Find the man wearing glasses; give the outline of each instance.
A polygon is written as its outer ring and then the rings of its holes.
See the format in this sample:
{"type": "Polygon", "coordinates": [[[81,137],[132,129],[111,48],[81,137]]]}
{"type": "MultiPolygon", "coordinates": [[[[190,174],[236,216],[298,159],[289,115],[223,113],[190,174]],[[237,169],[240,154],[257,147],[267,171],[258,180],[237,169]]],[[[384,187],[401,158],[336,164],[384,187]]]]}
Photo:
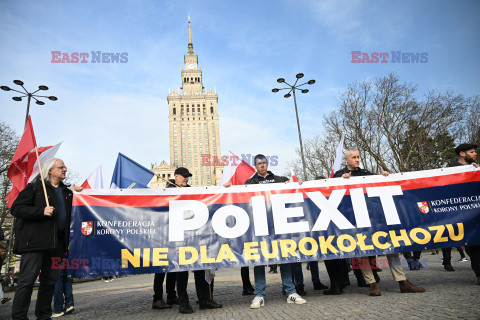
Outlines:
{"type": "MultiPolygon", "coordinates": [[[[62,160],[53,158],[46,161],[42,169],[49,205],[47,205],[40,175],[22,191],[14,202],[11,209],[12,215],[18,219],[15,241],[13,251],[22,255],[20,269],[20,274],[12,307],[12,319],[26,319],[31,299],[31,295],[36,278],[40,275],[40,283],[35,310],[35,314],[38,320],[50,319],[52,312],[52,299],[60,268],[52,268],[52,259],[61,259],[67,250],[69,241],[69,230],[72,206],[73,193],[63,181],[66,177],[67,168],[62,160]]],[[[73,186],[74,191],[82,191],[81,187],[73,186]]]]}

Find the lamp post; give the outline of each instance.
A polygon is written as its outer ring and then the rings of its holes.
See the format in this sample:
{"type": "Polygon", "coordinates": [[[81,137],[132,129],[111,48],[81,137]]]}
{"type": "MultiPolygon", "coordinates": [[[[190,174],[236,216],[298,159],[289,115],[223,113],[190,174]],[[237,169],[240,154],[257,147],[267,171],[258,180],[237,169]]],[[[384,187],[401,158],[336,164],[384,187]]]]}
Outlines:
{"type": "Polygon", "coordinates": [[[48,87],[44,85],[40,85],[38,89],[36,91],[32,92],[28,92],[23,85],[24,85],[23,81],[19,80],[14,80],[13,83],[22,87],[24,91],[24,92],[19,91],[11,88],[7,86],[1,86],[0,88],[5,91],[14,91],[19,93],[23,95],[18,97],[13,97],[11,98],[15,101],[22,101],[22,98],[26,97],[28,98],[27,103],[27,109],[26,113],[25,126],[28,119],[29,112],[30,106],[30,102],[32,98],[36,101],[36,104],[41,105],[42,105],[46,104],[42,101],[37,99],[37,97],[42,98],[47,98],[52,101],[54,101],[58,100],[57,97],[53,96],[48,96],[36,95],[35,93],[41,90],[44,91],[48,90],[48,87]]]}
{"type": "MultiPolygon", "coordinates": [[[[44,85],[40,85],[37,90],[33,92],[29,92],[25,89],[23,81],[19,80],[14,80],[13,83],[23,88],[24,92],[13,89],[7,86],[1,86],[0,88],[5,91],[12,91],[22,94],[11,98],[15,101],[22,101],[22,98],[27,97],[27,108],[25,122],[25,126],[27,123],[29,114],[30,104],[32,98],[37,102],[35,103],[39,105],[43,105],[46,103],[36,98],[47,98],[52,101],[56,101],[59,99],[54,96],[45,96],[34,94],[39,91],[44,91],[48,90],[48,87],[44,85]]],[[[9,243],[8,246],[6,268],[6,272],[8,272],[10,266],[11,254],[12,243],[13,237],[13,232],[15,223],[15,219],[13,219],[11,226],[9,243]]]]}
{"type": "Polygon", "coordinates": [[[301,155],[303,167],[304,179],[307,180],[306,168],[304,154],[303,146],[299,121],[297,105],[296,98],[296,90],[300,90],[303,94],[309,92],[309,90],[300,88],[302,86],[307,85],[305,84],[311,85],[315,83],[315,80],[310,80],[302,84],[297,84],[300,79],[304,77],[304,73],[298,73],[296,76],[296,82],[292,85],[286,82],[284,78],[278,78],[276,82],[284,84],[288,86],[287,88],[275,88],[271,91],[275,93],[281,90],[289,90],[287,94],[284,95],[285,98],[289,98],[293,94],[296,116],[298,131],[300,146],[301,155]]]}

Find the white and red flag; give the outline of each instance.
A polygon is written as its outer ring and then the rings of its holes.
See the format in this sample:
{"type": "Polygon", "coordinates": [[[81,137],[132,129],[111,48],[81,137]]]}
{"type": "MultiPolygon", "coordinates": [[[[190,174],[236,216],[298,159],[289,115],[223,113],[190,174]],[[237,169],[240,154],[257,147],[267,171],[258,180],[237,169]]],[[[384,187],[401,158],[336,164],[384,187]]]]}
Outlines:
{"type": "MultiPolygon", "coordinates": [[[[30,115],[25,126],[24,132],[13,157],[7,173],[8,178],[12,181],[12,188],[6,196],[4,201],[8,201],[7,207],[10,208],[20,192],[26,187],[35,170],[35,166],[37,162],[37,158],[35,152],[36,142],[30,115]]],[[[53,147],[51,146],[41,148],[38,150],[39,154],[53,147]]],[[[49,160],[47,158],[43,161],[49,160]]]]}
{"type": "Polygon", "coordinates": [[[292,168],[293,167],[290,167],[291,175],[291,181],[296,182],[298,182],[298,179],[295,174],[292,168]]]}
{"type": "Polygon", "coordinates": [[[337,147],[336,151],[336,155],[333,167],[331,172],[330,177],[331,179],[334,175],[334,173],[341,169],[342,160],[343,156],[344,140],[344,134],[342,133],[341,139],[339,144],[337,147]]]}
{"type": "MultiPolygon", "coordinates": [[[[54,157],[58,151],[62,143],[61,142],[53,146],[42,147],[38,148],[40,163],[42,167],[46,161],[54,157]]],[[[28,163],[29,163],[27,171],[28,179],[29,184],[39,173],[39,169],[38,162],[35,155],[35,150],[28,154],[28,163]]]]}
{"type": "Polygon", "coordinates": [[[100,166],[95,169],[82,184],[81,186],[85,189],[104,189],[103,182],[102,164],[100,164],[100,166]]]}
{"type": "Polygon", "coordinates": [[[224,167],[223,172],[220,183],[222,186],[229,181],[234,185],[243,185],[247,179],[253,176],[256,172],[255,168],[243,160],[240,161],[240,158],[234,154],[235,159],[228,165],[224,167]]]}

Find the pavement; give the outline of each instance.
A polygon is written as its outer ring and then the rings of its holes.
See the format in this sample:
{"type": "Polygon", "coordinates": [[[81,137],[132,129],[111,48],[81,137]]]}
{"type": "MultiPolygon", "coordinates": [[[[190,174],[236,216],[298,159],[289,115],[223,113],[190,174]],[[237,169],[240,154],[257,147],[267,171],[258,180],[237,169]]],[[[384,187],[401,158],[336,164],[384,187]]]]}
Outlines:
{"type": "MultiPolygon", "coordinates": [[[[400,293],[398,283],[394,282],[389,269],[379,273],[381,280],[379,287],[382,293],[381,297],[370,297],[368,288],[358,288],[354,275],[350,273],[351,285],[346,288],[344,294],[339,296],[324,296],[321,291],[313,290],[309,271],[303,267],[307,303],[302,305],[286,304],[286,297],[281,294],[281,283],[280,274],[267,274],[267,292],[265,308],[255,309],[249,308],[253,296],[241,296],[242,286],[239,269],[218,269],[215,281],[214,300],[222,304],[224,308],[212,310],[200,310],[195,301],[193,275],[190,275],[189,292],[190,302],[195,312],[190,315],[179,314],[178,306],[165,310],[151,310],[153,290],[153,274],[123,277],[111,282],[96,281],[73,284],[76,311],[59,319],[69,320],[92,319],[132,320],[139,319],[298,319],[427,319],[480,319],[480,285],[476,285],[476,279],[469,262],[457,262],[458,252],[452,252],[453,265],[456,272],[448,272],[444,270],[440,259],[442,255],[431,255],[426,251],[422,256],[422,262],[426,268],[416,271],[406,270],[407,278],[415,284],[426,288],[426,293],[406,294],[400,293]]],[[[12,301],[0,306],[0,319],[10,319],[12,301]]],[[[328,285],[329,281],[324,265],[320,263],[320,278],[323,283],[328,285]]],[[[34,310],[37,293],[36,289],[33,294],[29,314],[30,319],[35,319],[34,310]]],[[[253,271],[250,267],[250,276],[253,284],[253,271]]],[[[6,293],[6,297],[13,297],[13,293],[6,293]]]]}

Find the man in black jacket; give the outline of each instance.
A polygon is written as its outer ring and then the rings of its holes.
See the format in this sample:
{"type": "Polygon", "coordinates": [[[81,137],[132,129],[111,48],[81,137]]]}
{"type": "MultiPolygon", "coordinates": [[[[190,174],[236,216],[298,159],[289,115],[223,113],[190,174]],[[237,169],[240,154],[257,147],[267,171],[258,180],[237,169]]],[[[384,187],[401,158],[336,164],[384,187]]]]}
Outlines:
{"type": "MultiPolygon", "coordinates": [[[[205,278],[205,270],[195,270],[194,273],[195,285],[200,309],[211,309],[222,308],[222,305],[212,300],[213,294],[211,290],[213,286],[213,279],[211,286],[208,283],[205,278]]],[[[185,314],[190,314],[194,312],[189,303],[189,298],[187,292],[188,277],[189,277],[188,271],[182,271],[176,273],[177,290],[178,294],[179,312],[185,314]]],[[[166,187],[168,188],[173,187],[190,187],[187,182],[192,175],[187,168],[180,167],[175,170],[174,174],[175,180],[170,180],[166,187]]],[[[168,281],[168,273],[167,275],[167,283],[168,281]]]]}
{"type": "MultiPolygon", "coordinates": [[[[417,287],[407,280],[400,261],[399,254],[387,254],[387,258],[391,273],[395,281],[399,282],[400,290],[403,293],[412,293],[423,292],[426,290],[421,287],[417,287]]],[[[360,158],[358,150],[351,149],[346,151],[345,155],[346,167],[338,171],[334,175],[334,177],[350,178],[352,176],[360,176],[373,175],[367,170],[360,168],[360,158]]],[[[380,296],[381,294],[377,284],[378,280],[375,276],[371,267],[362,267],[370,265],[369,257],[361,257],[361,271],[363,276],[370,289],[370,296],[380,296]]],[[[389,175],[389,171],[382,171],[381,173],[384,177],[389,175]]]]}
{"type": "MultiPolygon", "coordinates": [[[[152,305],[152,309],[168,309],[173,307],[171,306],[180,303],[175,289],[177,273],[155,273],[153,286],[154,292],[153,300],[152,305]],[[167,300],[166,303],[163,299],[163,284],[166,277],[166,288],[167,300]]],[[[166,186],[168,188],[172,187],[176,187],[176,181],[177,179],[180,187],[185,177],[177,175],[180,168],[175,171],[175,175],[176,179],[170,179],[166,186]]],[[[187,176],[187,182],[185,182],[185,186],[189,186],[186,183],[189,181],[187,176]]]]}
{"type": "MultiPolygon", "coordinates": [[[[21,191],[11,208],[12,215],[18,219],[18,228],[16,232],[14,247],[14,252],[22,255],[18,285],[16,289],[12,309],[12,319],[26,319],[31,299],[32,292],[35,280],[40,275],[40,285],[35,310],[36,317],[40,320],[49,319],[52,314],[51,306],[54,287],[58,277],[59,269],[52,268],[52,259],[61,259],[68,247],[73,192],[62,182],[66,176],[67,168],[62,160],[54,158],[47,161],[42,169],[49,205],[47,205],[41,179],[38,178],[21,191]]],[[[76,191],[81,191],[80,187],[73,186],[76,191]]]]}
{"type": "MultiPolygon", "coordinates": [[[[333,259],[324,261],[330,280],[330,288],[322,293],[326,295],[339,295],[343,293],[343,287],[350,284],[349,280],[348,271],[349,267],[347,263],[347,259],[333,259]]],[[[360,168],[360,160],[358,152],[359,151],[349,150],[345,153],[345,158],[346,166],[338,171],[335,172],[333,178],[343,177],[348,179],[352,176],[362,176],[373,175],[369,171],[362,168],[360,168]]],[[[365,281],[361,271],[356,265],[359,263],[351,263],[354,265],[353,270],[359,287],[367,287],[368,285],[365,281]]],[[[373,273],[376,282],[379,282],[379,278],[375,269],[373,273]]],[[[353,258],[352,261],[357,262],[359,258],[353,258]]]]}
{"type": "MultiPolygon", "coordinates": [[[[287,182],[289,178],[274,175],[272,172],[268,171],[268,162],[265,155],[257,154],[254,159],[255,167],[257,171],[250,179],[246,180],[245,184],[257,184],[278,183],[287,182]]],[[[307,301],[297,294],[293,280],[293,264],[288,263],[286,264],[281,264],[280,269],[283,288],[287,295],[287,303],[303,304],[307,301]]],[[[255,288],[254,294],[256,295],[251,304],[251,309],[257,309],[265,305],[265,301],[264,301],[266,289],[265,266],[254,266],[255,288]]]]}
{"type": "MultiPolygon", "coordinates": [[[[451,162],[448,166],[450,167],[466,165],[472,165],[478,168],[478,164],[475,162],[477,154],[475,150],[478,146],[474,144],[460,144],[455,150],[456,154],[458,155],[458,159],[451,162]]],[[[477,282],[480,286],[480,245],[474,245],[470,246],[465,246],[465,250],[469,256],[471,260],[471,264],[472,268],[476,275],[477,279],[477,282]]],[[[450,264],[451,257],[451,248],[442,249],[444,259],[443,263],[448,272],[449,271],[445,264],[447,260],[450,264]]],[[[452,272],[454,268],[450,266],[452,272]]]]}

